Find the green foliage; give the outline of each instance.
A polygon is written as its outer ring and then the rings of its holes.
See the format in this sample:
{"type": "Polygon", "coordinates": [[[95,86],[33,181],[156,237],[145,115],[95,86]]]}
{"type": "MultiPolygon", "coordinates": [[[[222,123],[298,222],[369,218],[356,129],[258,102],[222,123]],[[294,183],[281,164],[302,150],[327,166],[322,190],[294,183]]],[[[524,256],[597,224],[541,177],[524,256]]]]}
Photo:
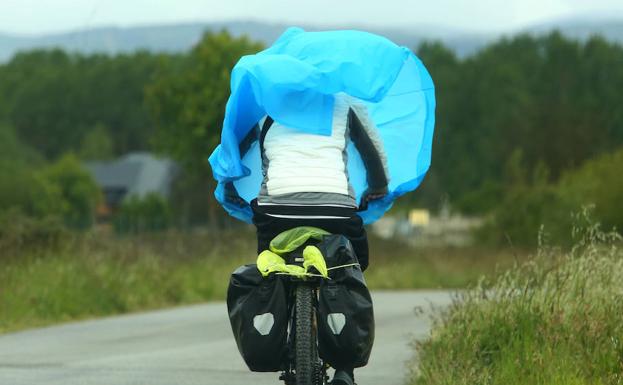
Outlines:
{"type": "Polygon", "coordinates": [[[91,226],[94,220],[94,215],[96,206],[100,198],[100,191],[94,180],[89,172],[83,169],[78,159],[72,155],[66,155],[56,162],[46,167],[40,171],[40,176],[54,191],[57,201],[60,205],[60,215],[68,226],[78,228],[87,228],[91,226]]]}
{"type": "Polygon", "coordinates": [[[572,212],[583,206],[589,205],[593,207],[593,215],[606,228],[623,228],[623,203],[620,198],[623,194],[623,179],[620,174],[623,169],[623,148],[613,153],[606,154],[588,161],[578,169],[566,172],[558,183],[548,183],[548,174],[543,165],[536,167],[534,176],[529,181],[525,175],[526,171],[520,155],[514,154],[507,168],[507,175],[514,175],[507,180],[503,197],[493,212],[487,224],[477,231],[480,239],[498,244],[507,244],[532,247],[536,246],[538,228],[542,227],[549,238],[563,245],[569,245],[571,241],[568,230],[574,223],[572,212]]]}
{"type": "Polygon", "coordinates": [[[561,241],[567,236],[570,223],[572,207],[561,200],[554,185],[548,182],[547,173],[542,166],[535,170],[535,174],[529,179],[521,150],[515,150],[511,155],[505,167],[505,174],[504,189],[499,200],[496,204],[491,216],[483,227],[477,230],[478,237],[482,240],[500,245],[517,246],[523,247],[527,246],[532,247],[536,246],[538,232],[542,225],[551,237],[553,232],[557,241],[561,241]]]}
{"type": "Polygon", "coordinates": [[[512,187],[506,192],[502,201],[494,211],[490,222],[477,231],[480,239],[500,245],[526,247],[536,247],[539,228],[543,227],[548,236],[560,242],[566,243],[569,234],[563,230],[571,223],[572,206],[561,200],[554,185],[545,184],[535,184],[530,186],[521,185],[512,187]]]}
{"type": "Polygon", "coordinates": [[[52,184],[31,168],[23,166],[13,165],[7,162],[0,162],[0,194],[0,213],[13,209],[20,211],[25,215],[37,218],[43,218],[47,216],[61,215],[62,205],[59,187],[52,184]]]}
{"type": "Polygon", "coordinates": [[[88,160],[108,160],[114,157],[114,142],[107,128],[102,124],[97,124],[92,130],[86,133],[82,140],[79,154],[81,159],[88,160]]]}
{"type": "Polygon", "coordinates": [[[31,148],[23,144],[16,136],[12,128],[7,125],[0,124],[0,215],[10,209],[17,210],[26,215],[39,218],[59,212],[59,207],[57,190],[39,175],[35,172],[36,168],[41,162],[40,156],[31,148]]]}
{"type": "Polygon", "coordinates": [[[246,37],[235,38],[225,31],[218,33],[206,33],[200,42],[187,54],[174,61],[162,62],[158,78],[147,88],[147,101],[155,119],[157,130],[156,144],[158,149],[171,155],[185,166],[187,170],[196,173],[203,173],[208,170],[207,155],[218,144],[227,100],[230,92],[230,71],[241,56],[257,52],[263,47],[259,44],[251,41],[246,37]]]}
{"type": "Polygon", "coordinates": [[[4,250],[0,255],[0,263],[4,263],[3,258],[9,258],[10,250],[27,250],[31,252],[57,250],[68,240],[70,236],[62,221],[58,217],[48,216],[41,218],[37,218],[25,215],[15,208],[12,208],[7,211],[0,212],[0,250],[4,250]]]}
{"type": "Polygon", "coordinates": [[[204,175],[194,175],[187,171],[182,171],[177,177],[173,185],[170,201],[172,215],[175,220],[176,226],[186,228],[198,225],[213,225],[217,216],[216,211],[221,212],[215,205],[215,201],[212,201],[214,185],[208,177],[204,175]]]}
{"type": "Polygon", "coordinates": [[[190,53],[169,61],[162,61],[157,79],[146,90],[146,100],[156,124],[157,134],[155,138],[155,145],[158,150],[171,156],[179,162],[185,170],[185,177],[177,192],[185,191],[184,207],[180,211],[192,213],[185,221],[193,221],[193,217],[202,216],[214,224],[217,216],[223,215],[210,192],[215,188],[208,162],[208,156],[220,140],[220,135],[226,104],[230,90],[230,71],[241,56],[259,51],[263,47],[258,43],[252,42],[247,37],[235,38],[225,31],[218,33],[206,33],[190,53]]]}
{"type": "Polygon", "coordinates": [[[574,248],[565,255],[557,248],[543,246],[536,258],[505,273],[490,284],[484,281],[475,289],[462,294],[436,322],[429,339],[418,345],[420,362],[411,383],[420,385],[452,384],[479,385],[514,385],[621,384],[623,369],[623,324],[619,321],[623,310],[623,303],[616,294],[623,290],[623,252],[620,248],[622,237],[615,233],[603,233],[598,226],[586,221],[587,216],[581,216],[584,227],[574,229],[574,234],[580,235],[574,248]]]}
{"type": "MultiPolygon", "coordinates": [[[[454,209],[474,216],[504,211],[516,216],[529,211],[541,216],[532,206],[551,201],[550,192],[515,184],[509,179],[507,167],[516,149],[521,151],[523,172],[529,177],[547,168],[547,182],[556,184],[559,178],[590,159],[623,146],[623,111],[620,107],[620,86],[623,82],[623,47],[597,36],[580,43],[553,32],[546,36],[521,35],[502,39],[467,58],[459,58],[439,42],[423,43],[417,51],[434,78],[437,97],[436,130],[431,170],[418,193],[402,198],[398,205],[407,208],[416,205],[436,209],[445,201],[454,209]]],[[[231,69],[242,55],[254,53],[263,47],[245,37],[235,38],[225,32],[206,34],[189,53],[163,55],[140,52],[115,56],[69,54],[60,50],[37,50],[16,55],[10,62],[0,65],[0,123],[0,156],[0,160],[18,161],[28,166],[42,162],[40,154],[47,159],[54,159],[71,150],[85,159],[104,159],[132,151],[154,149],[175,158],[185,169],[186,175],[176,190],[175,215],[183,215],[177,222],[194,223],[205,217],[212,224],[223,223],[223,214],[211,195],[214,185],[206,158],[218,142],[229,88],[231,69]]],[[[31,186],[38,195],[43,188],[30,171],[0,166],[20,186],[31,186]]],[[[582,194],[563,194],[564,199],[582,205],[595,197],[587,192],[582,194]]],[[[607,215],[604,223],[621,225],[607,207],[595,213],[607,215]]],[[[0,180],[0,195],[13,183],[0,180]]],[[[535,221],[529,220],[523,225],[533,233],[535,221]]],[[[21,211],[27,213],[39,210],[28,206],[21,211]]]]}
{"type": "Polygon", "coordinates": [[[114,217],[113,221],[116,232],[124,234],[129,233],[137,234],[142,232],[161,231],[166,229],[170,226],[171,220],[170,209],[167,200],[161,196],[155,193],[150,193],[143,197],[132,196],[125,199],[123,203],[114,217]]]}
{"type": "MultiPolygon", "coordinates": [[[[12,128],[7,125],[0,124],[0,250],[10,250],[18,248],[27,249],[37,248],[52,249],[56,248],[66,239],[67,235],[65,228],[59,218],[61,211],[61,198],[59,189],[49,181],[42,177],[37,170],[42,162],[41,156],[31,148],[23,144],[16,136],[12,128]]],[[[5,257],[4,253],[0,253],[0,257],[5,257]]]]}
{"type": "Polygon", "coordinates": [[[6,101],[2,108],[7,119],[14,127],[22,140],[39,151],[51,160],[68,151],[79,151],[85,135],[98,124],[108,127],[114,142],[115,154],[122,154],[132,150],[143,150],[147,149],[153,126],[143,105],[143,89],[152,78],[161,56],[142,52],[112,57],[101,55],[84,56],[65,53],[61,50],[37,51],[17,54],[9,63],[0,67],[3,76],[0,85],[0,101],[6,101]]]}
{"type": "MultiPolygon", "coordinates": [[[[452,164],[447,161],[452,158],[447,149],[455,149],[454,144],[458,138],[451,128],[460,123],[460,113],[454,109],[461,105],[457,88],[459,88],[461,63],[454,53],[441,43],[423,43],[417,50],[418,56],[422,59],[434,80],[436,93],[435,134],[433,138],[433,148],[431,168],[417,194],[407,195],[404,200],[408,199],[432,209],[439,209],[443,200],[447,200],[448,194],[452,194],[451,198],[454,200],[454,193],[463,182],[446,176],[452,172],[454,168],[459,167],[463,164],[452,164]]],[[[457,170],[457,174],[461,173],[457,170]]]]}
{"type": "MultiPolygon", "coordinates": [[[[10,212],[16,212],[30,219],[24,219],[23,229],[31,228],[36,232],[41,232],[37,227],[40,220],[46,220],[50,217],[58,217],[71,227],[85,228],[92,225],[95,206],[99,198],[99,189],[88,172],[84,170],[75,156],[67,155],[51,165],[43,165],[41,158],[33,149],[23,144],[8,126],[0,125],[0,217],[10,212]]],[[[24,229],[15,230],[20,234],[24,233],[24,229]]],[[[5,236],[8,231],[6,227],[3,231],[5,236]]],[[[21,235],[15,235],[19,238],[25,238],[21,235]]],[[[6,226],[11,227],[9,221],[6,226]]]]}
{"type": "Polygon", "coordinates": [[[41,163],[42,160],[40,155],[32,148],[24,144],[17,136],[13,127],[6,123],[0,122],[0,162],[10,162],[14,165],[28,165],[41,163]]]}
{"type": "MultiPolygon", "coordinates": [[[[498,191],[504,188],[506,167],[515,149],[520,149],[523,154],[525,172],[530,176],[541,163],[549,170],[549,181],[555,181],[565,172],[604,152],[611,151],[623,144],[623,113],[620,107],[620,86],[623,82],[623,47],[596,36],[583,43],[567,39],[557,32],[543,37],[523,35],[501,40],[470,57],[459,60],[438,44],[424,44],[418,51],[436,83],[437,105],[437,121],[431,170],[419,193],[424,197],[447,195],[454,208],[470,213],[486,213],[495,208],[499,200],[498,191]]],[[[429,198],[425,202],[435,202],[429,198]]]]}
{"type": "Polygon", "coordinates": [[[585,204],[590,204],[594,206],[594,214],[605,228],[615,227],[623,230],[623,148],[613,153],[607,153],[588,161],[577,170],[566,172],[558,184],[558,189],[561,199],[571,202],[576,205],[585,204]]]}
{"type": "Polygon", "coordinates": [[[0,292],[12,295],[0,295],[0,332],[90,317],[101,316],[169,306],[224,299],[229,276],[236,267],[248,261],[254,250],[249,236],[241,240],[239,233],[194,236],[179,234],[159,235],[148,238],[120,238],[98,234],[85,233],[66,242],[63,247],[35,252],[19,249],[3,249],[2,256],[10,257],[2,261],[0,272],[0,292]]]}

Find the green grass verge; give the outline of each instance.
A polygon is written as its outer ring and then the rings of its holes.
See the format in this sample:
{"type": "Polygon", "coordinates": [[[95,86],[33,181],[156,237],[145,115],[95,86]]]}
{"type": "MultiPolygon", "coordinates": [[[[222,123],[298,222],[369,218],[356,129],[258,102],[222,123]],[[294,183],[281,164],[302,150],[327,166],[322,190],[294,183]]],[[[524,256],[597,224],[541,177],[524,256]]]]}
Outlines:
{"type": "Polygon", "coordinates": [[[418,344],[419,363],[414,371],[411,383],[419,385],[485,385],[527,385],[622,384],[623,380],[623,264],[623,251],[618,246],[622,240],[616,233],[604,234],[592,225],[571,251],[563,253],[560,249],[542,248],[533,261],[515,267],[488,284],[483,281],[477,288],[462,295],[437,321],[428,340],[418,344]]]}
{"type": "Polygon", "coordinates": [[[465,288],[476,283],[483,276],[492,277],[512,266],[515,262],[524,260],[528,254],[527,252],[507,249],[492,249],[477,247],[453,248],[437,248],[427,249],[413,248],[395,240],[386,240],[370,238],[370,266],[365,273],[366,281],[371,289],[419,289],[442,288],[465,288]]]}
{"type": "MultiPolygon", "coordinates": [[[[222,231],[217,234],[196,234],[171,233],[140,237],[120,238],[99,233],[93,233],[77,236],[52,249],[39,250],[22,247],[12,252],[5,250],[0,258],[0,332],[10,331],[60,322],[185,304],[224,299],[230,274],[238,266],[256,261],[254,237],[252,231],[234,232],[222,231]]],[[[395,242],[371,239],[371,265],[365,276],[372,289],[403,289],[449,287],[462,287],[477,280],[480,275],[493,273],[497,260],[507,265],[513,260],[510,254],[458,249],[442,250],[416,250],[395,242]]]]}
{"type": "Polygon", "coordinates": [[[238,266],[249,261],[248,255],[253,246],[250,238],[232,233],[221,232],[217,237],[206,234],[162,234],[142,237],[124,238],[94,234],[78,236],[55,250],[20,250],[0,260],[0,332],[72,320],[158,308],[180,304],[188,304],[224,298],[230,273],[238,266]]]}

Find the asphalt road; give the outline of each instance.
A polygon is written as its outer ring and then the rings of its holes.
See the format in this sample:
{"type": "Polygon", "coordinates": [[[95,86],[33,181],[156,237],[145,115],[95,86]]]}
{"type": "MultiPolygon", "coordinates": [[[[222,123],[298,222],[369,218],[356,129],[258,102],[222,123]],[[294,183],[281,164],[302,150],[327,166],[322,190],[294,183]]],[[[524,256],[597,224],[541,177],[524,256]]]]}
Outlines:
{"type": "MultiPolygon", "coordinates": [[[[238,353],[229,325],[224,302],[208,304],[68,324],[0,336],[0,385],[30,385],[34,384],[57,385],[215,385],[280,384],[277,373],[250,373],[238,353]]],[[[414,337],[424,337],[429,329],[430,304],[441,307],[449,302],[450,294],[446,292],[424,291],[407,292],[377,292],[373,294],[376,320],[376,339],[369,365],[356,371],[358,385],[403,385],[407,369],[406,365],[413,353],[410,344],[414,337]],[[415,311],[416,307],[423,309],[423,313],[415,311]]]]}

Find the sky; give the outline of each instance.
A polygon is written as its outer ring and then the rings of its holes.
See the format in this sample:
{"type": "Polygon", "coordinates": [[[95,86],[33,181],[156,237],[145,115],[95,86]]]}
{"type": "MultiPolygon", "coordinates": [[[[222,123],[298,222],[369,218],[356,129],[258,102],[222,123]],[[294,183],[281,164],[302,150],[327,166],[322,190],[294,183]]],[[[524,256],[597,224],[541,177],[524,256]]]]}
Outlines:
{"type": "Polygon", "coordinates": [[[41,34],[106,26],[128,26],[199,21],[254,20],[325,26],[358,25],[425,28],[430,25],[475,32],[495,32],[508,31],[557,19],[574,18],[587,15],[599,17],[617,17],[623,19],[623,0],[389,0],[217,0],[0,0],[0,32],[16,34],[41,34]]]}

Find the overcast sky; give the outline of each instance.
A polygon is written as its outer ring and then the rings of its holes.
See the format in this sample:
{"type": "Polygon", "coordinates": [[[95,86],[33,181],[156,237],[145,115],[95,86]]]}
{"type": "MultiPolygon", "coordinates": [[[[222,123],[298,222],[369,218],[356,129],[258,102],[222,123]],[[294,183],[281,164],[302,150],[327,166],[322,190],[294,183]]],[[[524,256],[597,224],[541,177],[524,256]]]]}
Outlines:
{"type": "Polygon", "coordinates": [[[114,25],[125,26],[165,23],[243,19],[322,25],[356,24],[361,25],[412,27],[435,25],[471,31],[506,31],[558,18],[581,17],[585,15],[623,17],[623,0],[398,0],[238,0],[4,0],[0,0],[0,32],[35,34],[114,25]]]}

